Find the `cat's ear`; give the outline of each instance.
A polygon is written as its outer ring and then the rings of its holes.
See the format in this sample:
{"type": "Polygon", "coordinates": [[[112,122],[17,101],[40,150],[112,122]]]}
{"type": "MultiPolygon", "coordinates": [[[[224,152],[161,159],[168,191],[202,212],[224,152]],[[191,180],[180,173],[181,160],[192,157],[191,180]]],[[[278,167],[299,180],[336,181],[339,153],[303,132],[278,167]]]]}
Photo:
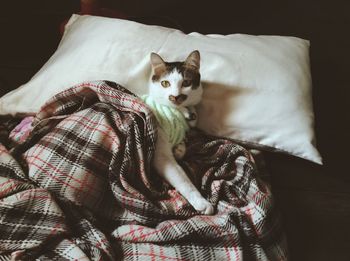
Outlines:
{"type": "Polygon", "coordinates": [[[165,63],[163,59],[157,54],[152,52],[150,56],[150,58],[151,64],[153,69],[165,67],[165,63]]]}
{"type": "Polygon", "coordinates": [[[197,70],[199,70],[200,66],[200,54],[198,50],[194,50],[196,51],[191,52],[187,58],[186,57],[185,64],[188,66],[192,67],[197,70]]]}

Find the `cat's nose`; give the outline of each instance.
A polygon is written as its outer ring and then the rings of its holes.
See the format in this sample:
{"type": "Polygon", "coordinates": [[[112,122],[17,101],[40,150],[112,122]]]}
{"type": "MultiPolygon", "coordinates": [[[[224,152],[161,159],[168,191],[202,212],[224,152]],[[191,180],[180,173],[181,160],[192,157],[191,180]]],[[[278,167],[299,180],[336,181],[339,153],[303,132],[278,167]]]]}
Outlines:
{"type": "Polygon", "coordinates": [[[179,105],[187,99],[187,95],[181,94],[177,96],[171,95],[169,96],[169,100],[173,103],[177,105],[179,105]]]}

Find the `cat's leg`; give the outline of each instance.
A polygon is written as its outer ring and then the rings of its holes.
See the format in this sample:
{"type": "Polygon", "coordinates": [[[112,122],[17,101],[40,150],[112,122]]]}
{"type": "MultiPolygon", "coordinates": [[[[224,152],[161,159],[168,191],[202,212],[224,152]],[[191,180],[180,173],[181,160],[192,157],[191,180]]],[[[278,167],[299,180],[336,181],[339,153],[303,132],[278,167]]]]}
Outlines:
{"type": "Polygon", "coordinates": [[[176,161],[172,152],[172,146],[168,141],[163,131],[159,128],[154,160],[154,164],[157,171],[163,178],[181,194],[185,197],[190,204],[199,212],[206,215],[211,215],[214,213],[214,209],[212,205],[204,198],[193,184],[179,164],[176,161]]]}

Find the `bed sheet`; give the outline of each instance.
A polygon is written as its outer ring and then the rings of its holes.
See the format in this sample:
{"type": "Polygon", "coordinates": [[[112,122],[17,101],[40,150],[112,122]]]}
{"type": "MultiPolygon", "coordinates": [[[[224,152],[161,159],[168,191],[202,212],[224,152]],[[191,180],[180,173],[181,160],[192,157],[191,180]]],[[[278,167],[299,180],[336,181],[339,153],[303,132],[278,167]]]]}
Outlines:
{"type": "Polygon", "coordinates": [[[261,178],[252,154],[244,148],[230,140],[206,135],[195,128],[188,135],[187,154],[180,164],[205,197],[215,206],[216,212],[211,216],[199,215],[180,194],[158,177],[151,164],[155,147],[156,127],[154,116],[138,97],[116,83],[99,81],[81,83],[53,97],[33,119],[33,128],[28,137],[19,143],[9,140],[9,132],[19,123],[20,119],[2,117],[0,132],[0,258],[52,260],[257,260],[287,260],[287,247],[279,215],[267,182],[261,178]]]}

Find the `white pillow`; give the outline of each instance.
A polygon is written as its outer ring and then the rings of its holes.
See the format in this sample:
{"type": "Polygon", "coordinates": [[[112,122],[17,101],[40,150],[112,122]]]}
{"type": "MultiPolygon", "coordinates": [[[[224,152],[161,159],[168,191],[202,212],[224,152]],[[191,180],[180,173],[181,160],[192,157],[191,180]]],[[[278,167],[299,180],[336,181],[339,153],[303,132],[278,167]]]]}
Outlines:
{"type": "Polygon", "coordinates": [[[204,35],[197,33],[185,34],[178,30],[162,27],[145,25],[131,21],[91,16],[73,15],[66,26],[64,35],[56,52],[36,75],[27,83],[0,98],[0,114],[13,114],[25,112],[37,112],[40,108],[51,96],[80,82],[90,80],[108,80],[117,82],[138,94],[147,93],[147,84],[151,69],[149,61],[151,52],[157,52],[167,61],[183,60],[191,51],[198,49],[201,54],[201,73],[203,85],[205,89],[203,101],[199,107],[199,127],[210,134],[228,137],[243,142],[281,151],[321,164],[322,160],[315,146],[313,123],[314,118],[311,96],[311,78],[309,64],[309,42],[295,37],[271,36],[256,36],[239,34],[225,35],[204,35]]]}

